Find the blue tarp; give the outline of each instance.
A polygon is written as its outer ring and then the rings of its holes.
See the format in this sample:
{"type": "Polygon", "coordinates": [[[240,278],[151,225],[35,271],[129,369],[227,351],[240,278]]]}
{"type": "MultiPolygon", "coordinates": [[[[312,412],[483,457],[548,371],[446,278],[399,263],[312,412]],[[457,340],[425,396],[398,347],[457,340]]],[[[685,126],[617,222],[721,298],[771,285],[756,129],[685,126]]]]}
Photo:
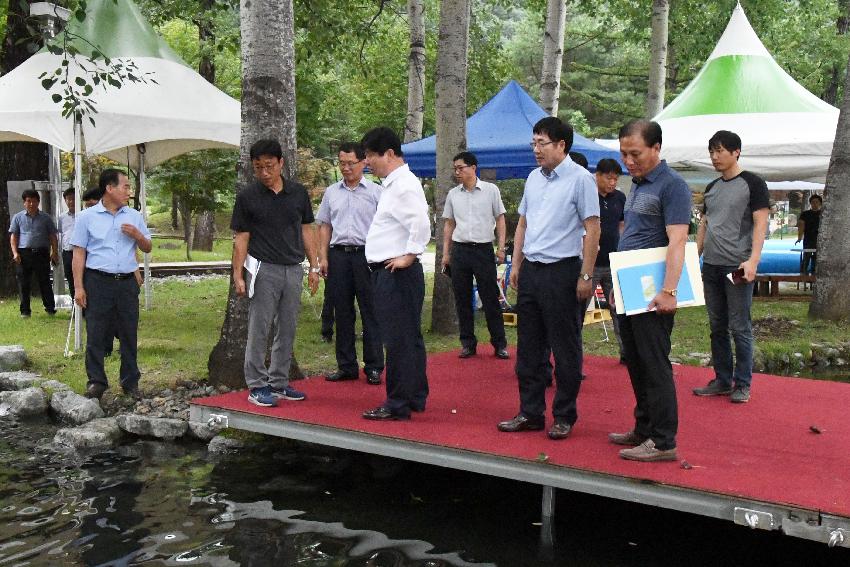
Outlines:
{"type": "MultiPolygon", "coordinates": [[[[479,169],[495,169],[497,179],[526,178],[529,173],[538,166],[529,145],[533,125],[548,114],[515,81],[511,81],[477,112],[467,119],[467,148],[477,156],[479,169]]],[[[411,170],[419,177],[436,178],[436,136],[431,136],[402,146],[404,156],[411,170]]],[[[572,150],[586,155],[592,172],[600,159],[607,158],[619,160],[620,154],[575,133],[572,150]]]]}

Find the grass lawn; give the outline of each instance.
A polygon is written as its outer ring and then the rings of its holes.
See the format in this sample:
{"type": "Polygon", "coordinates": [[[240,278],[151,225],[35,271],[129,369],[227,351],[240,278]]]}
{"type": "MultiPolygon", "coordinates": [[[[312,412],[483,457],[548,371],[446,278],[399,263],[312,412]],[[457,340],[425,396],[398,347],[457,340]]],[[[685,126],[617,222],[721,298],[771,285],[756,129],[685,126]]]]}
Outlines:
{"type": "MultiPolygon", "coordinates": [[[[191,283],[178,280],[154,280],[152,310],[141,312],[139,335],[139,363],[143,373],[142,388],[146,390],[169,387],[179,380],[202,380],[207,376],[207,357],[218,339],[226,303],[228,278],[214,277],[191,283]]],[[[66,360],[63,353],[70,312],[62,311],[54,317],[48,317],[40,308],[40,300],[33,298],[33,315],[31,319],[19,319],[17,298],[0,299],[0,335],[2,344],[22,344],[26,348],[33,370],[47,377],[68,383],[78,392],[83,392],[86,380],[82,352],[66,360]]],[[[769,352],[807,353],[812,342],[834,343],[847,340],[850,335],[850,323],[807,321],[807,302],[759,301],[753,307],[754,320],[769,316],[801,321],[800,325],[787,333],[757,338],[758,347],[769,352]]],[[[304,294],[295,349],[296,355],[303,369],[309,373],[334,370],[335,362],[333,346],[320,341],[320,316],[322,299],[321,290],[314,298],[304,294]]],[[[684,308],[678,312],[673,337],[672,356],[684,361],[692,360],[688,353],[710,353],[708,326],[704,308],[684,308]]],[[[585,326],[584,335],[585,353],[616,357],[618,351],[612,334],[610,342],[603,342],[601,325],[585,326]]],[[[425,340],[429,353],[460,348],[456,337],[433,334],[425,331],[425,340]]],[[[433,274],[427,277],[428,288],[423,316],[423,329],[430,328],[431,303],[430,298],[433,274]]],[[[482,312],[476,322],[483,353],[489,353],[488,336],[482,312]]],[[[113,385],[117,380],[119,358],[117,353],[107,360],[107,372],[113,385]]],[[[516,327],[506,327],[509,344],[516,345],[516,327]]],[[[850,380],[847,376],[829,376],[834,378],[850,380]]]]}
{"type": "MultiPolygon", "coordinates": [[[[155,263],[160,262],[187,262],[185,242],[180,238],[174,238],[156,237],[152,239],[152,247],[151,262],[155,263]]],[[[192,261],[198,262],[219,261],[228,261],[231,259],[232,247],[232,241],[229,239],[215,239],[213,245],[213,251],[209,252],[196,250],[192,251],[192,261]]]]}

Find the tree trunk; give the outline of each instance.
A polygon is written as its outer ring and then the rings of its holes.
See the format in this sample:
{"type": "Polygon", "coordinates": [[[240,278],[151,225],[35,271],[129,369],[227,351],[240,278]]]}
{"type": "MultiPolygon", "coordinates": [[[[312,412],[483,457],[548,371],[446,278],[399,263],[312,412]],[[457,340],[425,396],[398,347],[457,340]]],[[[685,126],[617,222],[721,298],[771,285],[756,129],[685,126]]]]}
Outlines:
{"type": "Polygon", "coordinates": [[[212,211],[201,211],[196,217],[192,248],[193,250],[212,251],[214,242],[215,232],[215,213],[212,211]]]}
{"type": "MultiPolygon", "coordinates": [[[[195,22],[198,28],[198,36],[201,49],[201,55],[198,67],[199,74],[211,84],[215,84],[216,70],[213,52],[216,39],[211,20],[211,15],[214,9],[214,0],[201,0],[202,12],[195,22]]],[[[214,211],[199,211],[196,217],[196,224],[194,234],[194,239],[191,250],[212,251],[215,232],[215,218],[214,211]]]]}
{"type": "MultiPolygon", "coordinates": [[[[237,184],[237,192],[242,190],[253,177],[249,154],[249,147],[260,138],[278,138],[283,147],[285,163],[284,174],[289,179],[295,173],[296,145],[294,23],[292,0],[240,0],[241,59],[242,67],[242,123],[237,184]]],[[[226,313],[219,341],[211,353],[208,365],[210,383],[239,388],[244,387],[244,351],[247,338],[248,300],[235,295],[231,276],[226,313]]],[[[298,365],[294,363],[290,376],[295,378],[298,365]]]]}
{"type": "Polygon", "coordinates": [[[179,223],[178,212],[179,204],[177,195],[172,193],[171,202],[171,227],[173,231],[179,230],[179,223]]]}
{"type": "Polygon", "coordinates": [[[816,281],[812,300],[809,311],[810,317],[821,319],[838,320],[850,318],[850,296],[847,292],[847,283],[850,278],[850,194],[847,190],[850,185],[850,59],[848,61],[843,98],[824,193],[824,204],[821,216],[817,250],[816,281]]]}
{"type": "MultiPolygon", "coordinates": [[[[0,143],[0,297],[9,297],[17,294],[15,271],[11,256],[8,228],[10,224],[9,198],[7,182],[23,180],[48,180],[48,148],[46,144],[26,142],[22,143],[0,143]]],[[[28,6],[33,0],[26,0],[27,13],[21,15],[19,2],[10,2],[7,9],[6,32],[0,51],[0,75],[4,75],[22,63],[31,55],[30,42],[19,41],[30,36],[26,26],[28,15],[28,6]]],[[[20,199],[20,195],[12,195],[13,200],[20,199]]]]}
{"type": "Polygon", "coordinates": [[[186,258],[189,262],[193,261],[191,254],[193,248],[192,244],[194,237],[192,229],[192,211],[185,199],[180,199],[180,213],[182,224],[185,248],[186,248],[186,258]]]}
{"type": "Polygon", "coordinates": [[[653,0],[651,34],[651,49],[649,67],[649,76],[645,115],[649,120],[660,113],[664,106],[668,34],[669,6],[669,0],[653,0]]]}
{"type": "Polygon", "coordinates": [[[563,57],[563,49],[566,19],[566,0],[548,0],[547,7],[546,27],[544,35],[540,93],[541,105],[546,112],[553,116],[557,116],[560,92],[560,85],[563,57]]]}
{"type": "Polygon", "coordinates": [[[420,139],[422,135],[424,116],[425,65],[426,61],[425,52],[424,0],[408,0],[408,16],[410,24],[410,49],[408,61],[408,91],[407,114],[404,133],[404,143],[420,139]]]}
{"type": "MultiPolygon", "coordinates": [[[[831,77],[826,87],[822,99],[832,105],[838,104],[838,91],[842,75],[842,66],[838,63],[834,63],[831,77]]],[[[850,0],[837,0],[839,15],[836,22],[837,36],[845,36],[850,28],[850,0]]]]}
{"type": "MultiPolygon", "coordinates": [[[[438,50],[436,68],[436,144],[437,176],[434,194],[435,212],[437,217],[436,230],[436,266],[441,266],[444,222],[442,213],[448,191],[455,185],[453,178],[453,156],[466,148],[466,110],[470,5],[469,0],[441,0],[438,50]]],[[[446,334],[457,333],[457,319],[450,279],[436,270],[432,300],[432,331],[446,334]]]]}

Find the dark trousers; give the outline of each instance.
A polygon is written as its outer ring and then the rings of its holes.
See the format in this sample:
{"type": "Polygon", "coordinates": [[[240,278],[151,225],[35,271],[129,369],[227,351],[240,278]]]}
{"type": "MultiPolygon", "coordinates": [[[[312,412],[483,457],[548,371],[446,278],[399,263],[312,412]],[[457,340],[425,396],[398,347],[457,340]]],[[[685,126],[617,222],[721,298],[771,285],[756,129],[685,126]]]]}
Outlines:
{"type": "Polygon", "coordinates": [[[137,364],[137,334],[139,315],[139,287],[134,277],[118,280],[87,269],[84,274],[84,286],[87,298],[86,317],[87,339],[85,365],[89,383],[109,384],[104,369],[104,357],[107,350],[111,350],[112,341],[115,336],[119,337],[121,362],[119,380],[122,387],[128,389],[138,385],[140,374],[137,364]]]}
{"type": "Polygon", "coordinates": [[[542,419],[546,408],[545,395],[547,373],[544,367],[546,363],[546,348],[550,346],[556,363],[554,373],[557,388],[553,403],[552,413],[556,420],[574,424],[577,419],[576,400],[580,389],[582,369],[582,351],[581,336],[577,325],[578,313],[585,303],[577,301],[576,286],[581,266],[579,258],[570,258],[548,264],[524,261],[521,268],[516,309],[518,316],[518,342],[516,372],[518,377],[521,415],[531,419],[542,419]]]}
{"type": "Polygon", "coordinates": [[[425,289],[423,269],[421,263],[417,262],[408,268],[394,271],[379,268],[372,272],[372,281],[375,310],[382,342],[386,352],[386,384],[387,398],[383,405],[395,414],[403,416],[408,415],[412,409],[423,410],[429,393],[426,371],[426,353],[421,328],[421,316],[425,289]]]}
{"type": "Polygon", "coordinates": [[[495,256],[491,245],[468,245],[454,242],[452,246],[451,257],[451,278],[458,318],[461,344],[465,347],[476,349],[477,342],[472,301],[473,276],[477,284],[478,292],[482,302],[492,345],[497,349],[505,348],[507,344],[500,302],[500,295],[497,280],[495,256]]]}
{"type": "Polygon", "coordinates": [[[330,338],[333,336],[334,320],[334,309],[329,286],[326,280],[325,287],[325,291],[321,315],[321,334],[323,337],[330,338]]]}
{"type": "Polygon", "coordinates": [[[19,253],[21,261],[16,267],[16,275],[20,299],[20,314],[31,315],[31,283],[33,274],[35,274],[40,291],[42,302],[46,311],[50,313],[55,312],[55,304],[53,292],[50,281],[50,259],[49,248],[20,248],[19,253]]]}
{"type": "Polygon", "coordinates": [[[652,439],[658,449],[665,450],[675,448],[678,425],[678,415],[676,393],[669,356],[671,348],[671,336],[674,324],[674,314],[661,315],[655,311],[631,316],[619,315],[619,324],[625,358],[636,401],[634,413],[635,421],[634,431],[638,436],[652,439]]]}
{"type": "Polygon", "coordinates": [[[75,293],[74,283],[72,269],[73,251],[64,251],[63,249],[62,254],[63,269],[66,281],[68,285],[69,294],[73,304],[75,293]]]}
{"type": "Polygon", "coordinates": [[[331,297],[336,320],[336,356],[338,369],[345,373],[356,374],[359,370],[355,345],[355,326],[356,316],[354,304],[356,298],[360,314],[363,331],[363,355],[364,367],[367,372],[375,370],[382,371],[384,367],[383,355],[377,321],[374,313],[371,275],[363,249],[348,252],[330,247],[328,260],[329,264],[326,289],[331,297]]]}

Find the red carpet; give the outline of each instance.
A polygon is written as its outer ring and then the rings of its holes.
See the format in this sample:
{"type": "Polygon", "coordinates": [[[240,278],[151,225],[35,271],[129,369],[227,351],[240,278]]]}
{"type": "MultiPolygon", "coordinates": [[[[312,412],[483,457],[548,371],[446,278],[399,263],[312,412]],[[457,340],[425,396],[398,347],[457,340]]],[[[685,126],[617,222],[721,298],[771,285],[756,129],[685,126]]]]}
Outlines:
{"type": "Polygon", "coordinates": [[[679,460],[685,460],[694,468],[684,469],[679,462],[639,463],[619,459],[617,446],[607,443],[607,432],[629,430],[632,426],[633,395],[625,368],[614,359],[587,356],[584,369],[587,376],[578,399],[579,419],[569,440],[551,442],[543,432],[499,433],[495,424],[518,413],[518,396],[512,361],[497,360],[486,345],[477,357],[459,361],[456,351],[428,356],[428,373],[431,392],[426,413],[414,414],[409,422],[371,422],[360,418],[361,411],[378,406],[384,400],[384,386],[369,386],[362,380],[331,384],[316,376],[295,384],[309,396],[305,402],[283,402],[278,408],[259,408],[247,402],[246,391],[193,400],[199,404],[468,450],[531,460],[544,452],[552,464],[641,479],[751,499],[799,506],[845,517],[850,516],[850,385],[846,384],[755,374],[752,400],[747,404],[731,404],[728,397],[701,398],[691,395],[691,388],[703,385],[714,376],[711,369],[674,365],[679,404],[679,460]]]}

